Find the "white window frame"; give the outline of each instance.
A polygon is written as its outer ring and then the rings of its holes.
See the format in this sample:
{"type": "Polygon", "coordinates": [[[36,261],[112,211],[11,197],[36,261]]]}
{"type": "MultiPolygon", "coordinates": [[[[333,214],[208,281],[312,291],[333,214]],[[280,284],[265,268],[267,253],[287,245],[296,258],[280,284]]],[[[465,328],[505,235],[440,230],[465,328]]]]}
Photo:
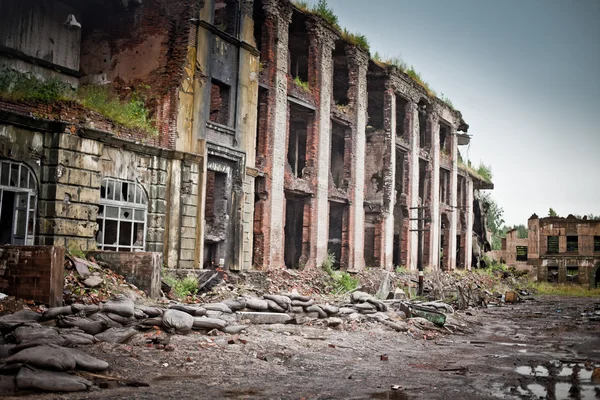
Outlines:
{"type": "Polygon", "coordinates": [[[11,245],[34,245],[36,218],[37,192],[37,181],[35,175],[31,169],[24,163],[1,159],[0,162],[0,213],[2,208],[2,202],[5,192],[11,192],[15,193],[15,203],[13,207],[13,211],[11,233],[11,245]],[[22,233],[18,232],[19,227],[17,223],[19,221],[18,214],[25,211],[25,226],[22,233]],[[17,197],[27,195],[26,206],[19,207],[17,203],[17,197]],[[13,179],[16,178],[16,183],[13,179]]]}
{"type": "Polygon", "coordinates": [[[100,209],[98,213],[97,220],[99,231],[96,239],[99,250],[123,251],[145,251],[147,226],[148,204],[148,197],[145,190],[139,183],[115,178],[103,178],[101,184],[102,191],[101,189],[100,209]],[[106,225],[106,221],[117,221],[116,243],[105,243],[106,225]],[[120,230],[121,226],[121,222],[131,223],[131,236],[128,244],[121,244],[120,230]],[[137,246],[134,237],[135,231],[135,224],[143,224],[143,231],[142,244],[137,246]],[[122,184],[128,184],[127,195],[127,199],[122,198],[122,184]],[[118,212],[109,216],[107,212],[109,209],[118,212]],[[129,210],[131,217],[126,217],[124,214],[129,210]]]}

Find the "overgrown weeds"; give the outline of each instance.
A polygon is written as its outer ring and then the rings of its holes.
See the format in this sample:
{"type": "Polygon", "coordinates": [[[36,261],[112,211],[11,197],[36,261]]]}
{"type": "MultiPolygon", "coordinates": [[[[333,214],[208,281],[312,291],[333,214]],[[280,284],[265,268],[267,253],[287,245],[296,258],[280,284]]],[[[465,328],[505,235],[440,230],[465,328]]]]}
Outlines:
{"type": "Polygon", "coordinates": [[[51,103],[62,100],[68,100],[73,98],[74,94],[74,90],[67,84],[62,82],[55,78],[51,78],[43,81],[39,79],[34,75],[30,73],[22,73],[6,67],[0,67],[0,97],[15,101],[31,101],[43,103],[51,103]]]}
{"type": "Polygon", "coordinates": [[[168,273],[163,272],[163,279],[172,289],[175,295],[180,299],[184,298],[188,296],[193,296],[197,293],[199,284],[197,276],[187,276],[183,278],[178,278],[168,273]]]}
{"type": "Polygon", "coordinates": [[[294,79],[294,83],[297,87],[306,92],[310,92],[310,87],[308,82],[304,81],[298,76],[297,75],[294,79]]]}
{"type": "Polygon", "coordinates": [[[335,28],[336,30],[341,31],[338,16],[334,13],[333,9],[328,6],[327,0],[319,0],[316,5],[313,6],[311,10],[314,14],[318,15],[328,22],[331,26],[335,28]]]}
{"type": "Polygon", "coordinates": [[[332,283],[333,294],[336,295],[350,292],[354,290],[358,287],[359,282],[358,278],[355,278],[347,272],[343,271],[338,271],[334,270],[336,262],[335,255],[329,252],[327,256],[321,266],[324,271],[330,276],[332,280],[331,285],[332,283]]]}
{"type": "Polygon", "coordinates": [[[531,282],[527,288],[532,291],[540,295],[553,295],[560,296],[583,297],[600,297],[600,288],[592,289],[582,286],[574,284],[553,284],[546,282],[531,282]]]}
{"type": "Polygon", "coordinates": [[[365,35],[358,33],[353,33],[344,28],[341,34],[342,38],[347,41],[353,44],[366,51],[369,51],[370,47],[369,42],[365,35]]]}

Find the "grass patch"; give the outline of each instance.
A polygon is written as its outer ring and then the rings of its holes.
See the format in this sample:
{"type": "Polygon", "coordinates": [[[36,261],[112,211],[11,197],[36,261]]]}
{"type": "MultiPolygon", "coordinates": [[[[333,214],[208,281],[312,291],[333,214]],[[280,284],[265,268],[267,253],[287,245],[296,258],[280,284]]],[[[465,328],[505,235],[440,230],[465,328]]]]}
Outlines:
{"type": "Polygon", "coordinates": [[[88,85],[80,88],[78,92],[78,98],[82,105],[99,113],[119,124],[131,128],[143,129],[155,137],[159,134],[151,119],[148,111],[142,98],[134,94],[129,101],[122,101],[116,96],[112,95],[109,87],[105,86],[88,85]]]}
{"type": "Polygon", "coordinates": [[[327,0],[320,0],[312,7],[311,12],[321,17],[329,23],[333,27],[340,32],[341,30],[338,17],[334,12],[333,9],[328,6],[327,0]]]}
{"type": "Polygon", "coordinates": [[[353,33],[344,28],[341,34],[342,38],[347,41],[351,43],[368,52],[370,48],[369,42],[365,35],[358,33],[353,33]]]}
{"type": "MultiPolygon", "coordinates": [[[[459,168],[473,176],[478,179],[484,182],[491,183],[492,183],[491,176],[483,174],[480,173],[480,171],[475,169],[470,165],[470,161],[469,160],[469,165],[464,163],[463,161],[459,160],[458,165],[459,168]]],[[[481,172],[484,172],[483,169],[481,172]]],[[[489,172],[491,173],[491,169],[489,172]]]]}
{"type": "Polygon", "coordinates": [[[297,0],[292,0],[293,4],[299,9],[304,12],[311,12],[309,4],[307,1],[297,0]]]}
{"type": "Polygon", "coordinates": [[[298,76],[294,78],[294,83],[297,87],[306,92],[310,92],[310,87],[308,83],[304,81],[298,76]]]}
{"type": "Polygon", "coordinates": [[[334,295],[341,294],[350,292],[358,288],[359,280],[348,273],[344,271],[335,271],[334,268],[336,262],[335,255],[329,252],[327,256],[321,266],[324,271],[331,277],[332,281],[332,287],[334,295]]]}
{"type": "Polygon", "coordinates": [[[440,100],[444,103],[449,107],[452,109],[455,109],[453,103],[450,98],[449,98],[442,93],[440,95],[440,100]]]}
{"type": "Polygon", "coordinates": [[[198,290],[198,286],[199,282],[196,276],[186,276],[185,278],[179,279],[172,275],[168,273],[163,273],[163,279],[172,289],[175,295],[179,298],[184,298],[188,296],[192,296],[196,294],[198,290]]]}
{"type": "Polygon", "coordinates": [[[0,97],[15,101],[32,101],[44,103],[51,103],[63,100],[69,100],[73,98],[74,90],[67,84],[62,82],[55,78],[51,78],[44,81],[39,79],[31,73],[22,73],[6,67],[0,67],[0,97]]]}
{"type": "Polygon", "coordinates": [[[583,286],[572,284],[552,284],[545,282],[533,282],[528,285],[528,289],[535,292],[540,295],[554,295],[559,296],[582,297],[600,297],[600,288],[592,289],[583,286]]]}
{"type": "Polygon", "coordinates": [[[433,97],[437,97],[437,96],[436,92],[432,89],[426,81],[422,79],[420,73],[415,70],[414,66],[411,66],[406,72],[417,84],[424,88],[428,96],[433,97]]]}

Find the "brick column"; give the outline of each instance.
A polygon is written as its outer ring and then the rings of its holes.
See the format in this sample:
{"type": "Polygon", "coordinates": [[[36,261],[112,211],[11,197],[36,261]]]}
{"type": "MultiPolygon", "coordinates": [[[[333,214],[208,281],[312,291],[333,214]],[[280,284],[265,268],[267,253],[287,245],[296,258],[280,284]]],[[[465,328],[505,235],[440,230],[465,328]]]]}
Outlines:
{"type": "Polygon", "coordinates": [[[397,196],[396,193],[396,133],[396,97],[393,90],[387,82],[384,94],[384,122],[385,136],[384,183],[384,189],[382,211],[382,225],[383,229],[381,241],[381,266],[386,269],[391,270],[393,266],[394,216],[394,209],[397,196]]]}
{"type": "Polygon", "coordinates": [[[440,262],[440,193],[440,154],[439,131],[439,116],[433,112],[429,117],[429,121],[431,128],[431,162],[432,166],[431,183],[431,204],[430,208],[431,212],[431,219],[429,235],[430,235],[430,256],[429,260],[423,260],[425,266],[428,263],[432,270],[441,269],[440,262]]]}
{"type": "Polygon", "coordinates": [[[456,132],[456,127],[452,126],[452,131],[449,137],[451,141],[452,168],[450,176],[450,186],[449,201],[453,211],[450,214],[450,230],[449,247],[450,251],[449,258],[449,270],[452,271],[456,269],[457,263],[456,257],[457,241],[457,227],[459,210],[457,206],[458,170],[457,158],[458,150],[457,137],[454,133],[456,132]]]}
{"type": "Polygon", "coordinates": [[[311,33],[310,37],[312,42],[319,50],[319,56],[315,76],[316,89],[318,94],[317,99],[318,105],[315,116],[315,122],[316,126],[314,131],[317,136],[316,140],[318,144],[315,164],[317,181],[316,182],[316,195],[311,201],[313,210],[311,236],[311,254],[315,256],[309,260],[308,267],[319,266],[326,257],[328,248],[329,212],[328,195],[330,160],[331,103],[333,84],[333,60],[332,55],[335,44],[335,38],[329,30],[317,25],[309,26],[311,33]]]}
{"type": "Polygon", "coordinates": [[[412,208],[420,206],[419,199],[419,130],[418,107],[414,102],[409,105],[410,110],[408,118],[411,119],[409,130],[411,146],[408,156],[409,161],[410,191],[409,195],[408,216],[411,220],[409,222],[409,239],[408,260],[407,265],[411,271],[415,271],[417,267],[418,238],[416,229],[418,229],[418,223],[416,219],[418,216],[418,210],[412,208]]]}
{"type": "Polygon", "coordinates": [[[473,206],[473,183],[468,173],[465,182],[465,190],[466,206],[465,210],[466,214],[465,247],[465,269],[471,270],[472,261],[473,241],[473,225],[474,221],[473,206]]]}
{"type": "Polygon", "coordinates": [[[349,214],[349,248],[348,269],[356,271],[364,269],[364,192],[365,172],[364,157],[366,145],[366,136],[365,131],[367,119],[367,72],[369,55],[356,47],[347,47],[348,63],[351,86],[349,93],[349,98],[354,107],[353,136],[354,146],[351,161],[351,174],[352,178],[349,190],[350,199],[349,214]]]}

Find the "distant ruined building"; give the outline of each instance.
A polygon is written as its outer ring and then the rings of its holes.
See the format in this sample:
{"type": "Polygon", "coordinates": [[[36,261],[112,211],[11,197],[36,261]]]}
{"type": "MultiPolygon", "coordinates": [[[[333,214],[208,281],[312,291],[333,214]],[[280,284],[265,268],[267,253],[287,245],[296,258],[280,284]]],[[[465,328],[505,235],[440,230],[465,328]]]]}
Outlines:
{"type": "Polygon", "coordinates": [[[432,95],[400,69],[371,59],[367,51],[349,42],[320,16],[303,11],[288,0],[3,0],[0,4],[0,81],[17,71],[51,82],[60,81],[73,87],[107,85],[125,101],[142,98],[156,124],[157,132],[122,125],[79,101],[0,98],[0,208],[1,244],[61,246],[69,249],[161,253],[166,267],[180,269],[225,268],[231,270],[316,267],[332,252],[341,268],[356,272],[366,266],[388,268],[401,264],[415,271],[418,254],[419,209],[423,210],[423,264],[427,267],[449,271],[472,266],[474,228],[484,214],[474,196],[476,189],[493,189],[493,185],[459,163],[458,145],[468,143],[467,126],[460,113],[432,95]]]}

